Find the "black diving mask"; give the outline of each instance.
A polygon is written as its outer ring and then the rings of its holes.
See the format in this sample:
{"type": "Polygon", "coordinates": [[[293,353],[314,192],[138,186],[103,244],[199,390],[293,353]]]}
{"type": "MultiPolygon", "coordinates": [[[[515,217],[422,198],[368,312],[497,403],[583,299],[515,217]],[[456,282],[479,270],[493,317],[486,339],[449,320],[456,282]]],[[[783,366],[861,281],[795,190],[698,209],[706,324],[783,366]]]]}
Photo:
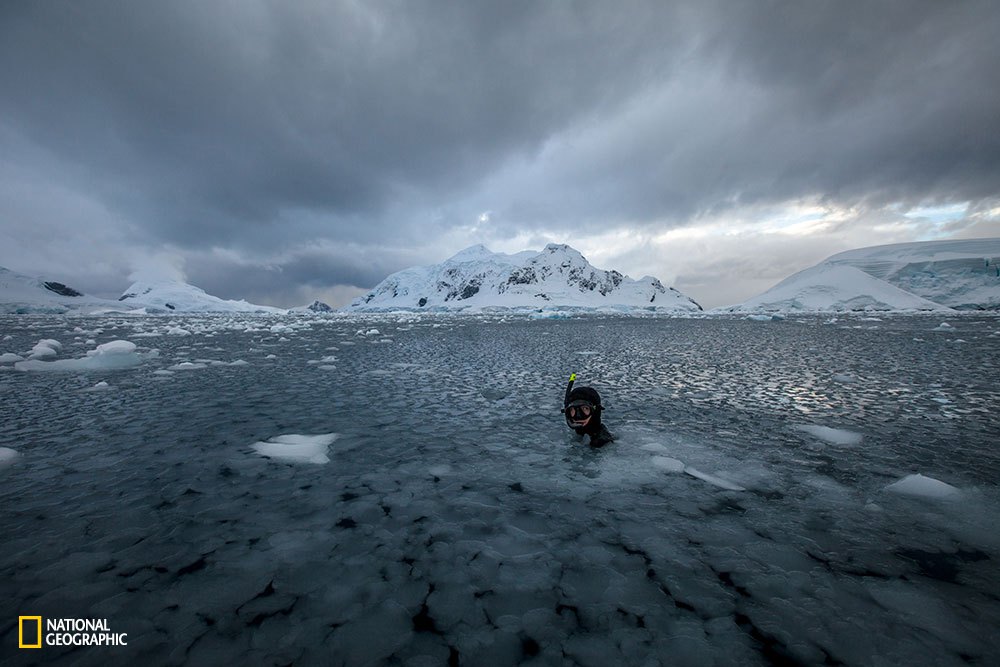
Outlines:
{"type": "Polygon", "coordinates": [[[592,416],[596,411],[595,406],[588,403],[581,403],[567,406],[565,409],[565,413],[568,420],[579,422],[583,422],[592,416]]]}

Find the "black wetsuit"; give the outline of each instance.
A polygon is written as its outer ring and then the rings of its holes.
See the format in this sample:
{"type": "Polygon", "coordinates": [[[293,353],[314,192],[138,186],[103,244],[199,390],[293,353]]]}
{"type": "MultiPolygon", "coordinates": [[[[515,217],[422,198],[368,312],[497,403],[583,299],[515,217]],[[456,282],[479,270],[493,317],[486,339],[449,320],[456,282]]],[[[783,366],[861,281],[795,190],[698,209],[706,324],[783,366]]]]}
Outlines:
{"type": "Polygon", "coordinates": [[[589,423],[587,429],[575,429],[581,436],[585,434],[590,435],[590,446],[595,447],[601,447],[614,441],[614,437],[605,426],[598,421],[596,430],[590,428],[594,422],[589,423]]]}

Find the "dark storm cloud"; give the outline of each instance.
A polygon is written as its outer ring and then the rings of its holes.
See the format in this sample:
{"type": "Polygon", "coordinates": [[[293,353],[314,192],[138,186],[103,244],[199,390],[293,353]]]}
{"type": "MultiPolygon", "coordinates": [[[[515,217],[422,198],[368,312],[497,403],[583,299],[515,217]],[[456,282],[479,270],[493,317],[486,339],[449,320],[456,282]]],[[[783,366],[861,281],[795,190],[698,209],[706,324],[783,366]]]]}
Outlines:
{"type": "Polygon", "coordinates": [[[1000,10],[987,3],[809,3],[729,3],[707,6],[686,17],[693,34],[685,67],[626,103],[621,116],[571,134],[538,173],[525,180],[506,212],[512,220],[530,225],[536,219],[647,222],[685,222],[693,216],[730,207],[819,195],[832,202],[876,204],[974,200],[996,194],[1000,175],[1000,43],[992,37],[1000,27],[1000,10]],[[544,183],[545,193],[534,192],[531,183],[544,183]]]}
{"type": "Polygon", "coordinates": [[[162,238],[181,243],[221,240],[259,224],[274,224],[285,211],[300,209],[324,211],[341,231],[361,215],[370,218],[384,211],[387,203],[414,191],[439,201],[467,188],[512,152],[528,151],[570,119],[597,110],[635,86],[657,53],[646,52],[658,29],[608,9],[590,12],[563,4],[495,3],[308,4],[304,3],[26,3],[7,10],[0,38],[4,68],[2,112],[6,120],[41,146],[93,171],[92,184],[151,224],[162,238]],[[587,44],[617,35],[621,40],[612,53],[591,51],[587,44]]]}
{"type": "MultiPolygon", "coordinates": [[[[271,266],[259,285],[282,292],[318,281],[367,287],[407,262],[439,260],[414,253],[489,209],[494,215],[483,236],[574,228],[681,225],[729,209],[806,197],[867,206],[985,200],[1000,190],[1000,10],[995,2],[424,2],[162,2],[5,3],[0,10],[0,154],[2,173],[39,174],[64,211],[84,197],[108,218],[85,223],[137,246],[169,245],[188,255],[188,271],[230,294],[248,282],[249,267],[271,266]],[[207,259],[215,246],[247,255],[231,278],[207,259]],[[302,250],[317,242],[329,244],[312,260],[302,250]],[[331,243],[355,250],[329,252],[331,243]]],[[[16,241],[18,225],[52,225],[21,188],[0,189],[0,223],[16,241]]]]}

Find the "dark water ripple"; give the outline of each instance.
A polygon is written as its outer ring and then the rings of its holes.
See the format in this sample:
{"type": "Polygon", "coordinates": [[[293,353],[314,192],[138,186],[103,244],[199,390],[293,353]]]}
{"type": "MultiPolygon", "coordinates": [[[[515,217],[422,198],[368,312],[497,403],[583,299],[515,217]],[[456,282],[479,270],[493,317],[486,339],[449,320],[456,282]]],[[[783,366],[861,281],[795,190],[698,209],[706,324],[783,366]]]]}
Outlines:
{"type": "Polygon", "coordinates": [[[0,372],[0,444],[21,454],[0,471],[0,587],[0,638],[3,664],[449,664],[996,664],[1000,659],[1000,539],[997,535],[1000,323],[992,318],[955,317],[952,330],[934,331],[941,318],[812,318],[766,323],[732,319],[504,321],[500,320],[188,318],[107,319],[14,316],[0,319],[0,352],[29,350],[40,337],[61,340],[67,358],[119,337],[159,351],[158,357],[133,370],[77,373],[0,372]],[[15,650],[18,614],[103,618],[130,638],[128,648],[15,650]],[[557,411],[569,371],[600,388],[616,443],[596,452],[571,440],[557,411]],[[326,465],[290,464],[258,457],[250,443],[289,433],[339,433],[326,465]],[[963,490],[956,501],[936,501],[889,494],[883,487],[912,472],[934,477],[963,490]],[[748,490],[730,491],[661,467],[668,457],[748,490]],[[858,445],[836,445],[798,429],[819,425],[862,435],[858,445]],[[250,362],[156,375],[154,371],[198,360],[250,362]],[[163,335],[171,325],[189,329],[191,336],[163,335]]]}

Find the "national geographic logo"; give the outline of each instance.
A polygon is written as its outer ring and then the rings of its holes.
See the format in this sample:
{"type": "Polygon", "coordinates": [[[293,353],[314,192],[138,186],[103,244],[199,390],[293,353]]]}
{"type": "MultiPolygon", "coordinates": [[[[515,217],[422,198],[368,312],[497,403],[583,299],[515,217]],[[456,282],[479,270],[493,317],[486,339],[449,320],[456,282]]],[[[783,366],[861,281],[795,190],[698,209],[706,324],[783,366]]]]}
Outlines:
{"type": "Polygon", "coordinates": [[[111,633],[107,619],[51,618],[45,619],[43,632],[43,620],[41,616],[18,616],[18,641],[20,649],[40,649],[44,646],[127,646],[127,633],[111,633]]]}

